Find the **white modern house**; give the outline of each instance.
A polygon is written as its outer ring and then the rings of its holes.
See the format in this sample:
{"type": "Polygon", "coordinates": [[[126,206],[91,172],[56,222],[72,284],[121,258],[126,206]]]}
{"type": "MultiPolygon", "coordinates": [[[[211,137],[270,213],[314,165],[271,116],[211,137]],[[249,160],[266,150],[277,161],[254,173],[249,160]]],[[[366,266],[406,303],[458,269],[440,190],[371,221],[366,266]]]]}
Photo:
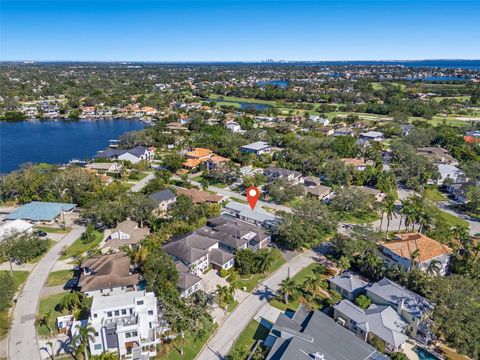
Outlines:
{"type": "Polygon", "coordinates": [[[13,235],[29,234],[33,233],[33,225],[26,221],[19,219],[10,221],[0,225],[0,242],[9,237],[13,235]]]}
{"type": "Polygon", "coordinates": [[[89,323],[95,330],[94,336],[93,340],[89,340],[89,346],[92,355],[99,355],[103,352],[117,352],[122,359],[141,359],[156,356],[156,346],[159,342],[157,335],[158,318],[157,307],[157,300],[153,292],[139,291],[134,291],[115,295],[105,296],[94,296],[89,319],[89,323]]]}
{"type": "Polygon", "coordinates": [[[259,155],[266,154],[271,152],[271,147],[267,142],[261,141],[257,141],[259,142],[252,143],[247,145],[241,146],[241,152],[249,154],[254,154],[258,156],[259,155]]]}

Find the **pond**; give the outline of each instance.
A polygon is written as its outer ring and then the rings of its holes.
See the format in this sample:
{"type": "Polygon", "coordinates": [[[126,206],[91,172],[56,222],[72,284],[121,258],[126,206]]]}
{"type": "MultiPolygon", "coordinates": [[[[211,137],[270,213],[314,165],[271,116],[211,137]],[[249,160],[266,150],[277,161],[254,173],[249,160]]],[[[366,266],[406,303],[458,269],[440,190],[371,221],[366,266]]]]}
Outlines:
{"type": "Polygon", "coordinates": [[[252,108],[258,111],[264,111],[264,110],[272,108],[272,105],[260,103],[252,102],[235,101],[218,99],[214,101],[217,101],[223,103],[239,104],[240,105],[240,109],[245,110],[251,108],[252,108]]]}

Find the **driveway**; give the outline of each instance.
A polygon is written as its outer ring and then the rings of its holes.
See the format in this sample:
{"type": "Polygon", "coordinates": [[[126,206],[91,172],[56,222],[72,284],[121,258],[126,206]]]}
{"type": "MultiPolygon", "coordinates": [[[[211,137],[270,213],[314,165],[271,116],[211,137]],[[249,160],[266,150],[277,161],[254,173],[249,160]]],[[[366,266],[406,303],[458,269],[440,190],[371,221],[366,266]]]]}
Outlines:
{"type": "Polygon", "coordinates": [[[149,182],[154,178],[155,174],[152,172],[153,173],[149,173],[147,176],[136,183],[130,188],[130,191],[134,192],[138,192],[142,190],[148,183],[149,182]]]}
{"type": "Polygon", "coordinates": [[[248,324],[263,307],[268,303],[267,300],[274,292],[278,290],[280,282],[287,277],[288,272],[292,277],[304,268],[318,260],[318,256],[313,251],[306,251],[281,267],[261,284],[254,289],[254,291],[245,298],[216,331],[196,358],[198,360],[211,360],[222,359],[227,356],[231,348],[235,341],[248,324]]]}
{"type": "Polygon", "coordinates": [[[83,226],[73,225],[71,231],[61,240],[53,246],[39,262],[32,271],[18,296],[16,304],[13,313],[13,317],[11,329],[9,335],[9,359],[17,359],[21,360],[26,359],[32,360],[41,359],[37,339],[36,329],[34,323],[42,288],[48,277],[48,276],[54,265],[61,255],[62,249],[70,245],[81,236],[85,229],[83,226]]]}

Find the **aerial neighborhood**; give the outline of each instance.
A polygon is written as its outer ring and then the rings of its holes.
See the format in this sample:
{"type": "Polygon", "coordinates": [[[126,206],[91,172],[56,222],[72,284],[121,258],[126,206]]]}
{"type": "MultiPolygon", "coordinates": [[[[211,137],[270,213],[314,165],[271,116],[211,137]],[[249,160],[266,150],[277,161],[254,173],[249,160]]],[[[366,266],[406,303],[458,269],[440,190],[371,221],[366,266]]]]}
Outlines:
{"type": "Polygon", "coordinates": [[[0,237],[0,358],[19,359],[100,359],[361,360],[480,359],[480,117],[480,72],[468,69],[349,64],[298,66],[265,62],[256,65],[80,64],[37,64],[9,63],[2,65],[0,111],[3,120],[16,121],[94,122],[141,121],[141,128],[109,139],[89,154],[59,163],[38,161],[21,164],[1,176],[0,237]],[[246,189],[258,189],[256,204],[252,205],[246,189]],[[96,80],[100,76],[111,79],[109,86],[96,80]],[[448,82],[429,79],[448,76],[448,82]]]}

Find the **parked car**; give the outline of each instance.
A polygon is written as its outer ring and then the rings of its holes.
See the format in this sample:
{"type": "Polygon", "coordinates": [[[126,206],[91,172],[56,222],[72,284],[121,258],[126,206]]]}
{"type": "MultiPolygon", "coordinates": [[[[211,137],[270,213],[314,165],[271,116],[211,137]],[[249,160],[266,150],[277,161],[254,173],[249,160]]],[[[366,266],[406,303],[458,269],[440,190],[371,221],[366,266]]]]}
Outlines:
{"type": "Polygon", "coordinates": [[[63,288],[65,290],[70,290],[76,287],[78,280],[79,279],[73,278],[69,280],[65,283],[65,284],[63,288]]]}
{"type": "Polygon", "coordinates": [[[37,230],[36,229],[35,234],[36,236],[41,237],[46,237],[47,235],[47,233],[45,231],[37,230]]]}

